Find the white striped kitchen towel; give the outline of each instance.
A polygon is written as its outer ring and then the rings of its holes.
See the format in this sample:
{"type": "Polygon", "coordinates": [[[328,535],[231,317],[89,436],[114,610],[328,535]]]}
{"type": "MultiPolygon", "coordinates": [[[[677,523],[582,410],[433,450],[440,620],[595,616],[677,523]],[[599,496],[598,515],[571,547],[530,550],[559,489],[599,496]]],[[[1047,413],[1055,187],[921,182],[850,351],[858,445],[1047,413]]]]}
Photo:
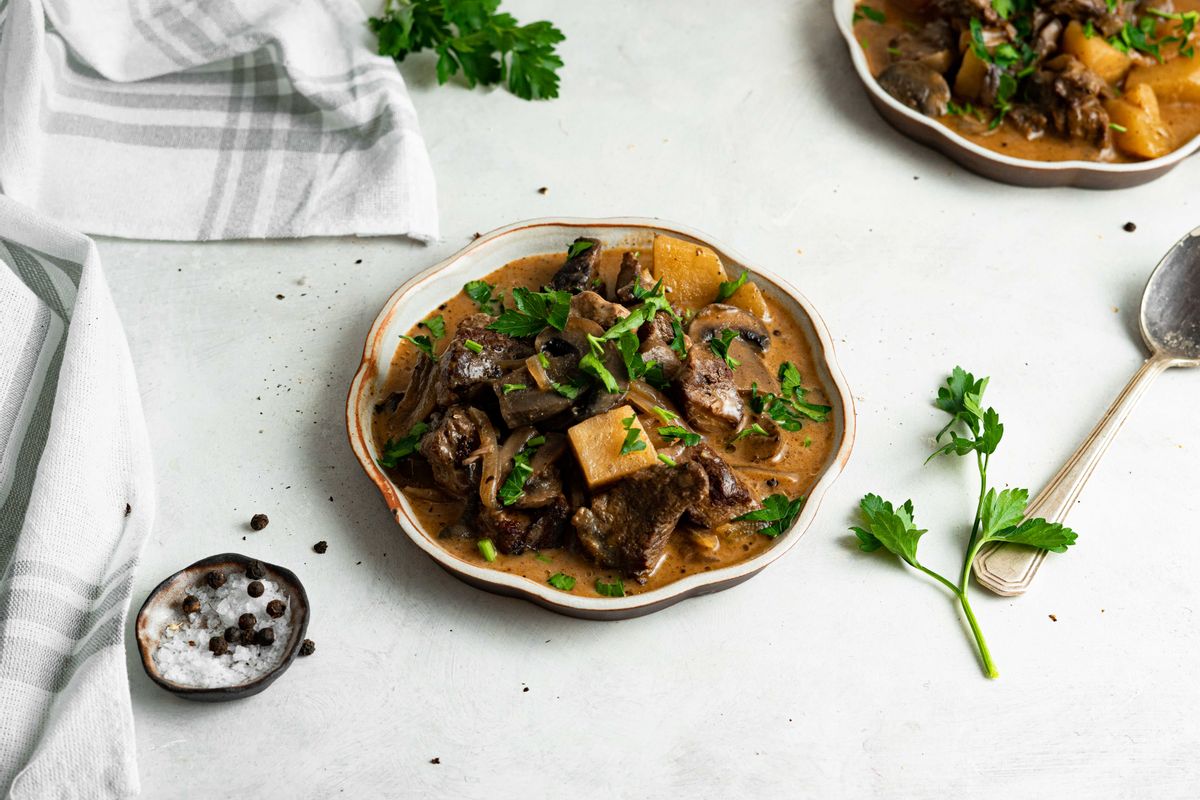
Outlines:
{"type": "Polygon", "coordinates": [[[0,191],[71,228],[89,233],[148,239],[197,240],[354,234],[367,235],[403,234],[426,241],[437,237],[436,191],[430,161],[405,84],[392,60],[376,55],[362,8],[353,0],[0,0],[0,191]]]}
{"type": "Polygon", "coordinates": [[[0,798],[124,798],[139,792],[123,638],[135,564],[153,518],[154,494],[148,442],[130,354],[92,241],[62,228],[6,198],[0,196],[0,798]]]}

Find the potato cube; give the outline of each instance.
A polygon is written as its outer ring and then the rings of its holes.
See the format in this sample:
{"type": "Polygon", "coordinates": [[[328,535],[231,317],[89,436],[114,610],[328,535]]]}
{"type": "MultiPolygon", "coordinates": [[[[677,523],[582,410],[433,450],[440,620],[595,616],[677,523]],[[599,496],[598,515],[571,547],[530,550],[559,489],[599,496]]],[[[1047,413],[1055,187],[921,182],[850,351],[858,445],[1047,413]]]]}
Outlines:
{"type": "Polygon", "coordinates": [[[657,453],[641,425],[634,410],[626,405],[585,420],[568,429],[568,438],[590,488],[596,488],[629,475],[641,469],[657,463],[657,453]],[[622,455],[621,451],[629,430],[639,431],[640,441],[645,443],[645,448],[622,455]],[[631,417],[633,420],[628,431],[623,423],[631,417]]]}
{"type": "Polygon", "coordinates": [[[1104,80],[1111,84],[1117,84],[1131,68],[1132,60],[1129,55],[1118,50],[1106,41],[1104,37],[1097,33],[1088,38],[1083,26],[1077,21],[1071,21],[1063,34],[1063,51],[1074,56],[1104,80]]]}
{"type": "Polygon", "coordinates": [[[720,283],[730,280],[716,253],[709,248],[690,242],[659,234],[654,240],[653,251],[653,271],[655,279],[662,279],[671,304],[696,311],[715,300],[720,283]]]}
{"type": "Polygon", "coordinates": [[[1126,84],[1126,91],[1140,85],[1149,85],[1153,90],[1158,100],[1165,102],[1200,102],[1200,58],[1175,57],[1161,64],[1135,67],[1129,74],[1126,84]]]}
{"type": "Polygon", "coordinates": [[[983,80],[987,72],[988,65],[976,56],[973,50],[969,48],[964,51],[962,61],[955,79],[953,88],[955,96],[971,101],[978,101],[982,92],[983,80]]]}
{"type": "Polygon", "coordinates": [[[1155,158],[1168,154],[1173,148],[1172,138],[1169,131],[1162,121],[1156,96],[1149,84],[1140,84],[1128,90],[1122,98],[1105,101],[1105,107],[1114,126],[1114,141],[1120,149],[1132,155],[1145,158],[1155,158]]]}
{"type": "Polygon", "coordinates": [[[760,319],[769,322],[771,317],[762,291],[753,282],[749,281],[733,294],[726,302],[730,304],[741,308],[751,313],[760,319]]]}

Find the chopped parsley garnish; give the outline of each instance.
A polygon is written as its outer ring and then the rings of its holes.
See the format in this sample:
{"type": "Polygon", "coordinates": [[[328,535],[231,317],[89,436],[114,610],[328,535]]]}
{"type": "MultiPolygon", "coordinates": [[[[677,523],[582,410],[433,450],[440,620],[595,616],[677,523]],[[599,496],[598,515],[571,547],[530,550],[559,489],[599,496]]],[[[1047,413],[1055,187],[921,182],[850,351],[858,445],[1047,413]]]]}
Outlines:
{"type": "Polygon", "coordinates": [[[789,431],[798,431],[802,426],[802,417],[817,422],[825,422],[832,407],[806,402],[806,394],[799,372],[791,361],[782,363],[777,374],[781,385],[782,395],[760,393],[756,383],[752,385],[749,403],[752,411],[757,414],[765,413],[783,429],[789,431]]]}
{"type": "Polygon", "coordinates": [[[435,358],[433,351],[433,344],[430,338],[424,335],[411,336],[405,335],[401,335],[401,340],[406,340],[414,344],[417,348],[431,359],[435,358]]]}
{"type": "Polygon", "coordinates": [[[570,307],[571,294],[565,291],[534,292],[523,287],[517,287],[512,290],[512,298],[515,308],[505,309],[498,319],[487,328],[517,338],[534,337],[548,326],[561,330],[565,327],[570,307]]]}
{"type": "Polygon", "coordinates": [[[567,259],[574,258],[590,249],[594,246],[594,242],[583,240],[578,240],[569,245],[567,252],[567,259]]]}
{"type": "Polygon", "coordinates": [[[564,65],[555,48],[566,37],[549,21],[538,21],[522,25],[510,14],[499,11],[500,0],[453,2],[446,0],[387,0],[379,17],[370,17],[368,27],[378,36],[378,53],[400,62],[411,53],[429,49],[437,53],[436,73],[438,84],[444,84],[461,71],[466,86],[505,84],[514,95],[527,100],[554,98],[558,96],[559,77],[557,71],[564,65]]]}
{"type": "Polygon", "coordinates": [[[523,383],[504,383],[502,386],[502,394],[507,395],[513,392],[525,390],[529,387],[523,383]]]}
{"type": "Polygon", "coordinates": [[[883,12],[873,8],[864,4],[859,4],[855,9],[852,22],[857,22],[864,18],[878,24],[883,24],[886,20],[886,16],[883,12]]]}
{"type": "Polygon", "coordinates": [[[419,324],[428,330],[434,341],[438,340],[444,337],[445,333],[445,322],[443,316],[439,314],[424,321],[419,324]]]}
{"type": "Polygon", "coordinates": [[[473,280],[463,285],[463,291],[471,300],[477,304],[479,311],[490,315],[494,313],[493,304],[498,303],[498,298],[493,298],[494,286],[482,280],[473,280]]]}
{"type": "Polygon", "coordinates": [[[538,352],[537,357],[539,363],[544,370],[550,367],[550,361],[544,352],[538,352]]]}
{"type": "Polygon", "coordinates": [[[758,423],[753,424],[741,430],[733,437],[732,441],[736,442],[744,438],[754,435],[767,437],[771,435],[758,423]]]}
{"type": "Polygon", "coordinates": [[[678,318],[672,316],[671,321],[673,337],[670,347],[681,359],[687,358],[687,347],[682,326],[678,318]]]}
{"type": "Polygon", "coordinates": [[[465,347],[472,352],[478,354],[482,353],[483,349],[483,345],[476,341],[468,338],[464,343],[465,347]]]}
{"type": "Polygon", "coordinates": [[[396,467],[400,461],[415,452],[423,435],[428,431],[429,427],[425,422],[418,422],[412,426],[406,435],[396,440],[390,440],[385,444],[384,449],[378,460],[379,464],[386,468],[396,467]]]}
{"type": "Polygon", "coordinates": [[[646,289],[635,283],[632,289],[634,296],[642,302],[631,310],[630,314],[617,322],[605,332],[603,339],[608,340],[615,340],[627,333],[635,332],[645,323],[652,319],[660,312],[667,312],[674,324],[678,324],[678,317],[665,295],[661,278],[652,289],[646,289]]]}
{"type": "Polygon", "coordinates": [[[621,424],[627,432],[619,454],[624,455],[646,450],[646,442],[641,439],[641,432],[640,428],[634,428],[633,425],[636,420],[636,415],[631,415],[630,417],[623,419],[621,424]]]}
{"type": "Polygon", "coordinates": [[[652,413],[660,419],[661,419],[664,424],[669,424],[673,421],[679,419],[678,414],[656,405],[651,408],[652,413]]]}
{"type": "Polygon", "coordinates": [[[672,458],[664,453],[658,453],[657,456],[658,460],[670,467],[677,467],[678,465],[676,461],[672,458]]]}
{"type": "Polygon", "coordinates": [[[587,334],[590,350],[579,362],[579,366],[582,371],[600,381],[607,392],[615,394],[622,391],[617,381],[601,360],[604,352],[604,340],[591,334],[587,334]]]}
{"type": "Polygon", "coordinates": [[[666,388],[669,384],[660,365],[655,360],[645,361],[639,351],[640,343],[636,334],[632,332],[626,332],[617,339],[617,346],[625,364],[627,373],[630,380],[635,380],[643,378],[649,383],[657,388],[666,388]]]}
{"type": "Polygon", "coordinates": [[[773,494],[763,499],[762,508],[737,517],[733,521],[760,521],[770,523],[759,529],[759,533],[774,538],[784,533],[791,528],[799,514],[806,498],[802,496],[791,500],[782,494],[773,494]]]}
{"type": "Polygon", "coordinates": [[[724,281],[719,283],[716,302],[723,302],[733,296],[748,280],[748,271],[743,270],[740,276],[734,281],[724,281]]]}
{"type": "Polygon", "coordinates": [[[546,555],[542,553],[535,553],[534,556],[537,560],[546,563],[550,563],[553,561],[552,557],[546,555]]]}
{"type": "Polygon", "coordinates": [[[588,381],[584,376],[579,376],[565,384],[551,381],[551,386],[554,391],[560,395],[570,400],[576,399],[579,395],[588,385],[588,381]]]}
{"type": "Polygon", "coordinates": [[[729,350],[732,341],[738,337],[737,331],[727,329],[723,331],[720,336],[714,336],[709,343],[710,347],[715,354],[722,358],[731,369],[735,369],[739,366],[741,362],[730,355],[729,350]]]}
{"type": "Polygon", "coordinates": [[[600,579],[596,579],[595,584],[596,591],[599,595],[609,597],[621,597],[625,596],[624,583],[619,578],[610,583],[605,583],[600,579]]]}
{"type": "Polygon", "coordinates": [[[497,551],[495,546],[491,539],[485,538],[477,541],[477,546],[481,554],[485,560],[490,563],[495,561],[497,557],[497,551]]]}
{"type": "Polygon", "coordinates": [[[540,435],[531,438],[514,457],[511,471],[498,492],[499,497],[503,505],[510,506],[517,502],[524,494],[524,486],[532,475],[531,460],[538,447],[545,443],[545,436],[540,435]]]}
{"type": "Polygon", "coordinates": [[[700,434],[694,433],[679,425],[668,425],[657,429],[657,433],[664,439],[670,441],[677,440],[686,446],[697,446],[702,440],[700,434]]]}
{"type": "Polygon", "coordinates": [[[1109,122],[1109,128],[1115,131],[1122,133],[1126,133],[1127,129],[1126,127],[1117,123],[1109,122]]]}
{"type": "Polygon", "coordinates": [[[576,583],[576,579],[563,573],[559,572],[549,577],[547,582],[555,588],[564,591],[572,591],[576,583]]]}

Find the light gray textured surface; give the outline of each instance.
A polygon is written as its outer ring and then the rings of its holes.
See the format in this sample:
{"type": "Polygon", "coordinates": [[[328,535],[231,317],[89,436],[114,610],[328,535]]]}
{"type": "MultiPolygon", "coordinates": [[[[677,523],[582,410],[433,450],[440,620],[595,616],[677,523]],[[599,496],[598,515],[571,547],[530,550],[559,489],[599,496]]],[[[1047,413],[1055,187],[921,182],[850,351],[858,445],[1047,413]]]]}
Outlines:
{"type": "Polygon", "coordinates": [[[1002,676],[986,682],[950,598],[884,558],[860,555],[846,532],[857,497],[869,490],[916,501],[926,562],[954,573],[974,502],[968,463],[921,464],[941,421],[929,398],[954,363],[994,377],[988,394],[1008,426],[991,471],[996,482],[1039,488],[1083,437],[1142,358],[1135,311],[1145,277],[1169,245],[1197,223],[1194,161],[1150,186],[1119,193],[1020,190],[983,181],[895,134],[867,105],[822,2],[763,2],[736,14],[722,2],[575,4],[508,1],[519,19],[552,17],[566,32],[563,98],[531,105],[503,93],[432,87],[429,61],[405,66],[438,175],[444,240],[427,248],[394,239],[176,245],[103,241],[100,248],[136,361],[156,457],[160,511],[135,587],[135,603],[163,576],[205,555],[235,549],[293,567],[311,594],[317,655],[299,662],[263,696],[219,707],[191,706],[154,687],[129,656],[144,797],[286,794],[293,797],[692,796],[1061,797],[1183,797],[1195,794],[1200,746],[1196,563],[1200,430],[1193,413],[1200,376],[1180,370],[1161,377],[1116,442],[1069,520],[1081,536],[1074,552],[1050,558],[1028,596],[1012,600],[977,595],[976,607],[1002,676]],[[803,543],[747,585],[628,623],[576,621],[470,589],[444,574],[406,542],[350,456],[341,406],[371,318],[401,281],[460,247],[475,231],[545,215],[656,215],[695,226],[793,279],[823,312],[859,407],[859,439],[850,464],[803,543]],[[272,518],[266,531],[251,534],[245,522],[259,510],[272,518]],[[323,557],[309,549],[320,538],[331,544],[323,557]]]}

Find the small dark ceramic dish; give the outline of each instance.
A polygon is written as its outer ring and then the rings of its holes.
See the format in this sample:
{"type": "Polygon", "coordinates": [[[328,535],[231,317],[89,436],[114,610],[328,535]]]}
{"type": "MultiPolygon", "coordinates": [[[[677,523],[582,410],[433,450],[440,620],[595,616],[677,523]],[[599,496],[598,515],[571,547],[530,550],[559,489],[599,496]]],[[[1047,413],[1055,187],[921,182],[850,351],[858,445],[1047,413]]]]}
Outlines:
{"type": "Polygon", "coordinates": [[[289,595],[292,618],[291,635],[284,648],[285,655],[277,666],[262,676],[246,683],[227,687],[201,688],[179,685],[160,676],[152,655],[157,648],[161,632],[170,622],[178,620],[183,599],[199,584],[210,571],[219,570],[229,573],[244,572],[253,559],[242,554],[223,553],[200,560],[165,579],[148,596],[136,617],[136,638],[143,667],[148,676],[161,687],[184,699],[205,702],[217,702],[250,697],[264,690],[288,669],[297,656],[306,633],[309,616],[309,601],[303,585],[293,572],[278,565],[262,562],[266,578],[286,588],[289,595]]]}
{"type": "Polygon", "coordinates": [[[935,119],[924,115],[902,104],[881,88],[872,74],[861,46],[854,36],[852,20],[858,0],[833,0],[832,5],[837,25],[849,49],[852,63],[874,107],[885,120],[902,133],[942,153],[968,169],[990,179],[1011,184],[1038,188],[1068,186],[1091,189],[1123,189],[1143,184],[1162,176],[1200,149],[1200,136],[1195,137],[1172,152],[1159,158],[1131,163],[1109,163],[1089,161],[1040,161],[1011,157],[983,147],[960,135],[935,119]]]}

